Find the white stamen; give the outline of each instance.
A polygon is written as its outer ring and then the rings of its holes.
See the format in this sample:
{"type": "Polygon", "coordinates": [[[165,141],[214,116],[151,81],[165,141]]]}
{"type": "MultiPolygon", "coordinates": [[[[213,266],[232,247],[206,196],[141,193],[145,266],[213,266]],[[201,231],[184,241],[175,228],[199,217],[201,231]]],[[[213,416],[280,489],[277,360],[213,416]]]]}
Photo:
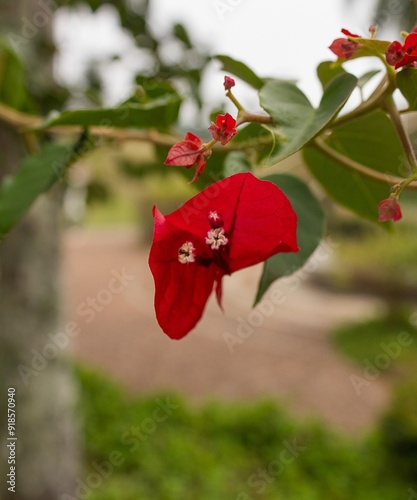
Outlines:
{"type": "Polygon", "coordinates": [[[192,242],[188,241],[187,241],[179,248],[178,253],[178,259],[180,263],[184,264],[191,263],[195,262],[195,248],[192,242]]]}
{"type": "Polygon", "coordinates": [[[208,231],[207,236],[205,240],[206,244],[210,245],[211,249],[213,250],[217,250],[223,245],[227,245],[228,241],[228,240],[224,233],[225,233],[223,228],[216,228],[208,231]]]}
{"type": "Polygon", "coordinates": [[[220,217],[217,211],[210,211],[208,216],[210,220],[213,220],[215,222],[220,219],[220,217]]]}

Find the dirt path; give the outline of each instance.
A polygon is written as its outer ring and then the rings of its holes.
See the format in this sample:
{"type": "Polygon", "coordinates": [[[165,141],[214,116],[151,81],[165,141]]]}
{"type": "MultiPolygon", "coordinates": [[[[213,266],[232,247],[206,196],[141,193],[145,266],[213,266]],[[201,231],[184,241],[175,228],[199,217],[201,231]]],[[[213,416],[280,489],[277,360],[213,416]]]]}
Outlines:
{"type": "Polygon", "coordinates": [[[266,395],[279,398],[288,409],[301,416],[320,415],[336,427],[349,431],[367,429],[387,404],[389,390],[380,377],[364,387],[358,395],[350,378],[355,375],[363,378],[363,370],[348,362],[332,349],[328,337],[329,331],[342,322],[373,314],[378,304],[370,299],[333,294],[313,288],[303,277],[282,282],[277,287],[274,305],[270,294],[255,313],[250,309],[260,271],[259,265],[224,279],[224,315],[214,301],[210,301],[203,319],[195,331],[181,341],[172,341],[158,328],[153,312],[153,282],[147,266],[148,249],[137,241],[136,233],[129,229],[105,230],[85,230],[73,229],[66,232],[64,247],[64,283],[68,302],[67,317],[78,324],[81,330],[75,341],[75,355],[104,370],[127,385],[130,390],[139,393],[171,388],[186,394],[196,401],[211,397],[226,399],[247,399],[266,395]]]}

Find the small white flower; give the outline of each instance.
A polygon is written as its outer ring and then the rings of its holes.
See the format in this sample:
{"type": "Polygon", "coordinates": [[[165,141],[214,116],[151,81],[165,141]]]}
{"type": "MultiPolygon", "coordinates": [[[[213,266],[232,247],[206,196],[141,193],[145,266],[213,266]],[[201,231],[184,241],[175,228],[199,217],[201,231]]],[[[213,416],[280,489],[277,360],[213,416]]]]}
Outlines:
{"type": "Polygon", "coordinates": [[[211,249],[214,250],[218,250],[222,245],[226,245],[228,244],[228,240],[225,234],[224,228],[216,228],[208,231],[207,236],[205,240],[206,244],[210,245],[211,249]]]}
{"type": "Polygon", "coordinates": [[[192,242],[188,241],[187,241],[179,248],[178,253],[178,259],[180,263],[184,264],[191,263],[195,262],[195,248],[192,242]]]}

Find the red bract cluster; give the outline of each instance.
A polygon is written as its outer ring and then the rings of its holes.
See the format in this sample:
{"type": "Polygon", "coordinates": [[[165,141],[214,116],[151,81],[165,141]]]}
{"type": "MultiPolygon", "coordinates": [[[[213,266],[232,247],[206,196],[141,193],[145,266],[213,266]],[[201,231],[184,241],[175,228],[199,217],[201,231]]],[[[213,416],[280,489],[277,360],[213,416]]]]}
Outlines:
{"type": "Polygon", "coordinates": [[[206,151],[202,142],[199,137],[189,132],[186,135],[184,140],[177,143],[172,146],[168,153],[167,159],[165,161],[165,165],[182,166],[189,168],[195,165],[196,167],[196,172],[192,182],[196,181],[206,165],[206,160],[210,155],[212,151],[206,151]]]}
{"type": "Polygon", "coordinates": [[[224,115],[218,115],[216,118],[216,123],[212,123],[208,129],[211,132],[214,139],[221,142],[222,146],[223,145],[227,144],[234,136],[237,132],[236,125],[236,121],[228,112],[224,115]]]}
{"type": "Polygon", "coordinates": [[[298,248],[296,238],[297,217],[288,199],[274,183],[260,180],[249,173],[239,173],[215,183],[192,198],[176,211],[164,217],[155,206],[154,215],[155,223],[153,241],[149,258],[149,265],[155,281],[155,309],[158,322],[165,333],[173,339],[180,339],[193,329],[202,316],[206,303],[214,288],[218,302],[221,307],[223,276],[264,261],[278,252],[296,252],[298,248]]]}
{"type": "Polygon", "coordinates": [[[386,52],[386,57],[387,63],[393,66],[397,69],[404,66],[412,64],[412,65],[416,65],[417,61],[417,33],[412,31],[405,39],[403,44],[397,41],[392,42],[388,48],[386,52]]]}
{"type": "Polygon", "coordinates": [[[378,206],[378,210],[379,216],[378,221],[381,222],[392,220],[395,221],[401,220],[402,216],[401,208],[398,202],[395,198],[389,198],[380,202],[378,206]]]}
{"type": "MultiPolygon", "coordinates": [[[[340,58],[347,59],[351,58],[355,53],[362,46],[360,43],[354,42],[346,38],[339,38],[334,40],[330,47],[329,47],[332,52],[340,58]]],[[[341,29],[342,33],[349,37],[354,38],[360,38],[360,36],[355,34],[350,33],[347,29],[341,29]]]]}

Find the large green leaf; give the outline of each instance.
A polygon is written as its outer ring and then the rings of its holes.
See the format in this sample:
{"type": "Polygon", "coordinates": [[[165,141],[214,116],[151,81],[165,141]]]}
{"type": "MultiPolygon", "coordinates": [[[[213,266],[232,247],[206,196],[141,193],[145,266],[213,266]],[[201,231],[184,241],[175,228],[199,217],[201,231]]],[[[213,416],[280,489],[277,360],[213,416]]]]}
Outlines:
{"type": "MultiPolygon", "coordinates": [[[[393,175],[402,176],[407,162],[402,146],[391,121],[383,112],[378,110],[370,114],[336,128],[326,142],[332,148],[355,161],[379,172],[393,175]]],[[[304,149],[304,158],[310,171],[334,200],[357,214],[374,222],[378,221],[378,213],[377,206],[380,201],[388,197],[390,189],[388,182],[385,184],[365,176],[348,168],[312,145],[304,149]]]]}
{"type": "Polygon", "coordinates": [[[328,85],[333,78],[340,74],[347,73],[344,69],[339,60],[337,61],[324,61],[319,64],[317,68],[317,75],[322,85],[323,89],[328,85]]]}
{"type": "Polygon", "coordinates": [[[0,187],[0,242],[4,239],[12,228],[25,213],[38,196],[49,189],[52,185],[62,178],[63,173],[70,163],[76,159],[75,151],[71,146],[57,145],[48,145],[41,150],[38,154],[26,157],[15,175],[5,177],[0,187]]]}
{"type": "Polygon", "coordinates": [[[218,60],[222,63],[222,70],[229,74],[236,76],[258,90],[261,89],[264,84],[264,80],[260,78],[247,66],[243,63],[225,55],[217,55],[213,57],[218,60]]]}
{"type": "Polygon", "coordinates": [[[253,163],[257,165],[263,165],[273,149],[275,145],[277,138],[274,132],[278,131],[274,128],[263,124],[255,123],[250,123],[243,128],[239,128],[238,134],[234,137],[233,141],[234,147],[239,147],[245,150],[247,154],[249,154],[253,163]]]}
{"type": "Polygon", "coordinates": [[[171,94],[167,94],[148,102],[142,103],[128,102],[117,108],[93,109],[85,109],[70,111],[66,111],[48,119],[39,128],[46,128],[63,125],[73,125],[86,127],[95,126],[110,127],[133,128],[143,128],[141,129],[154,128],[163,129],[168,127],[177,121],[178,114],[181,101],[177,95],[171,94]]]}
{"type": "Polygon", "coordinates": [[[281,253],[271,257],[265,262],[263,272],[259,284],[255,304],[259,302],[266,291],[273,282],[277,279],[291,274],[304,265],[307,260],[312,254],[317,247],[323,237],[325,229],[325,218],[323,210],[319,202],[304,182],[298,178],[287,174],[276,174],[263,178],[276,184],[286,195],[289,199],[298,217],[297,228],[297,239],[300,250],[296,253],[281,253]]]}
{"type": "Polygon", "coordinates": [[[260,104],[272,117],[280,129],[280,135],[284,137],[285,141],[277,141],[276,146],[267,162],[266,166],[275,164],[301,149],[304,146],[323,130],[334,118],[344,105],[356,86],[357,78],[349,73],[337,75],[327,86],[319,106],[316,110],[299,88],[292,83],[280,81],[268,81],[260,92],[260,104]]]}
{"type": "Polygon", "coordinates": [[[410,110],[417,110],[417,68],[407,67],[397,73],[396,78],[397,85],[399,89],[408,102],[410,110]]]}

